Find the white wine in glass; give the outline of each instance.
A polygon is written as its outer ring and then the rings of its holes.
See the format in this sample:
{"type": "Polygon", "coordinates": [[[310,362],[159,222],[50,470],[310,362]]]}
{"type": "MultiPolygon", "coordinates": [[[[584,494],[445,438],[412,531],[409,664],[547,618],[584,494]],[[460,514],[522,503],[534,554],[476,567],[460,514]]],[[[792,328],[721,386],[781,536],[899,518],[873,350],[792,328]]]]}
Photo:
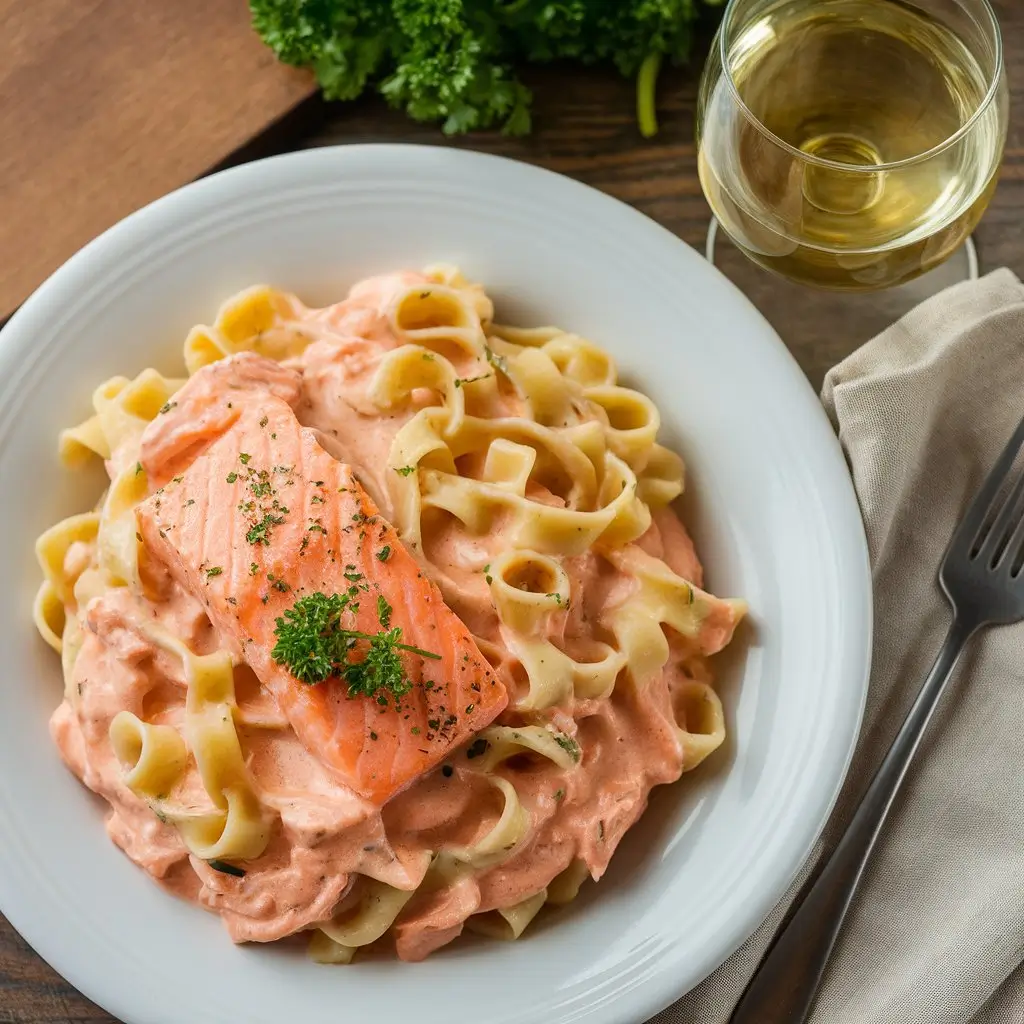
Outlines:
{"type": "Polygon", "coordinates": [[[904,283],[946,260],[971,234],[994,192],[1007,132],[1008,102],[998,23],[987,0],[730,0],[701,83],[698,126],[699,172],[704,192],[722,228],[749,257],[766,268],[805,284],[848,290],[871,290],[904,283]]]}

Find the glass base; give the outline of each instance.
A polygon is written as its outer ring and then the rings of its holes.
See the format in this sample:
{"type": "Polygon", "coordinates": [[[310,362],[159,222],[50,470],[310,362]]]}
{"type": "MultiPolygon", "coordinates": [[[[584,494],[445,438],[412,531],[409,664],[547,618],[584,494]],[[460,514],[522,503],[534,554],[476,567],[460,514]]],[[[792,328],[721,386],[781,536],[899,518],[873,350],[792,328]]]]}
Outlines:
{"type": "Polygon", "coordinates": [[[950,286],[980,276],[976,246],[971,238],[944,263],[921,276],[901,286],[874,292],[841,292],[820,290],[792,282],[760,267],[735,246],[713,218],[708,231],[705,256],[735,284],[768,320],[791,349],[814,383],[818,384],[825,370],[889,326],[921,302],[950,286]]]}

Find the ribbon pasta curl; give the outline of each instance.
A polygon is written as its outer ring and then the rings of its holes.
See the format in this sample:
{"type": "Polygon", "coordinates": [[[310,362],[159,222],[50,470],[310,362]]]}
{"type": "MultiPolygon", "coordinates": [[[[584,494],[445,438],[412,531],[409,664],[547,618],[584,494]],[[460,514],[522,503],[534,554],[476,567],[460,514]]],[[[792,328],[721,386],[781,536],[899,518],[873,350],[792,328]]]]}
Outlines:
{"type": "MultiPolygon", "coordinates": [[[[232,658],[225,650],[206,655],[195,655],[183,642],[159,627],[146,622],[137,628],[156,646],[182,660],[187,686],[184,733],[205,789],[215,809],[207,814],[177,809],[165,803],[159,808],[162,817],[177,828],[189,850],[200,859],[254,859],[262,854],[270,838],[269,824],[250,780],[235,725],[236,707],[232,658]]],[[[111,724],[111,742],[127,768],[124,781],[142,797],[152,800],[162,799],[177,776],[171,769],[175,765],[184,768],[184,760],[176,756],[177,749],[163,727],[153,727],[117,716],[111,724]],[[168,758],[157,793],[150,782],[157,772],[148,763],[160,761],[156,753],[149,759],[146,755],[157,748],[168,758]]]]}
{"type": "Polygon", "coordinates": [[[495,326],[480,318],[472,302],[456,289],[433,288],[396,296],[392,325],[402,344],[382,360],[370,387],[370,397],[381,409],[398,409],[429,392],[435,401],[415,411],[396,436],[389,457],[391,497],[402,538],[412,546],[421,546],[430,515],[437,511],[456,517],[472,535],[501,530],[504,554],[490,566],[489,585],[505,644],[522,665],[529,679],[528,693],[516,704],[522,711],[539,712],[574,699],[607,697],[631,654],[603,643],[594,662],[577,663],[546,636],[550,617],[570,607],[573,597],[561,562],[594,549],[616,551],[640,537],[650,525],[650,507],[663,507],[683,490],[683,463],[655,440],[661,422],[656,406],[644,395],[619,385],[612,358],[583,338],[551,328],[521,329],[495,326]],[[547,583],[529,582],[522,569],[527,563],[547,578],[547,583]],[[485,387],[488,402],[475,401],[472,387],[485,387]],[[441,336],[460,344],[436,345],[441,336]]]}

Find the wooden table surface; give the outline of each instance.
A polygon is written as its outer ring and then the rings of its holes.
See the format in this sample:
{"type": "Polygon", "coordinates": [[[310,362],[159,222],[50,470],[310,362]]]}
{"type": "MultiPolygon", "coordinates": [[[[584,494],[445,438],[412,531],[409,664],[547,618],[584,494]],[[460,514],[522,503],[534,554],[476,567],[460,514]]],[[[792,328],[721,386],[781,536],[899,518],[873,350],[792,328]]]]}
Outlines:
{"type": "MultiPolygon", "coordinates": [[[[457,145],[525,160],[572,176],[635,206],[699,249],[703,249],[709,214],[697,177],[693,136],[698,60],[693,67],[664,74],[659,95],[660,134],[648,142],[639,137],[634,123],[632,87],[612,73],[564,68],[532,70],[524,76],[535,92],[535,128],[530,138],[513,139],[490,133],[447,141],[434,126],[416,126],[374,98],[335,108],[316,104],[298,112],[295,125],[316,128],[288,141],[291,148],[353,142],[402,141],[457,145]]],[[[816,388],[827,369],[876,332],[883,323],[887,301],[895,312],[906,298],[864,296],[840,298],[795,287],[766,274],[753,274],[728,258],[726,271],[741,273],[744,290],[778,330],[816,388]]],[[[1006,265],[1024,278],[1024,5],[1019,0],[994,0],[1002,22],[1013,106],[1008,146],[999,190],[976,235],[983,272],[1006,265]]],[[[108,1024],[115,1020],[65,983],[0,916],[0,1024],[108,1024]]],[[[259,155],[268,148],[258,143],[246,149],[244,156],[259,155]]],[[[282,134],[276,132],[273,145],[280,148],[282,134]]]]}

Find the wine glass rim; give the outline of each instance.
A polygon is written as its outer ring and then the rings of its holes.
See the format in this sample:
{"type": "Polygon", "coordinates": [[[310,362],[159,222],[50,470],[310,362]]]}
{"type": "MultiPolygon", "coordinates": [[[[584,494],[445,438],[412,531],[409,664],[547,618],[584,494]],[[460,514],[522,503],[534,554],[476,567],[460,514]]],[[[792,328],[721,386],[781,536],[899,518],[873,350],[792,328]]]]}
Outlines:
{"type": "Polygon", "coordinates": [[[836,161],[805,152],[782,139],[769,129],[752,111],[740,95],[727,58],[726,46],[730,17],[740,0],[728,0],[717,37],[723,76],[741,113],[763,135],[772,143],[805,163],[850,173],[878,174],[885,171],[902,169],[931,159],[957,143],[967,135],[990,107],[998,91],[1004,70],[1004,50],[1001,29],[996,14],[989,0],[975,0],[988,17],[995,48],[995,58],[990,82],[986,93],[977,108],[958,130],[923,153],[886,163],[857,165],[836,161]]]}

